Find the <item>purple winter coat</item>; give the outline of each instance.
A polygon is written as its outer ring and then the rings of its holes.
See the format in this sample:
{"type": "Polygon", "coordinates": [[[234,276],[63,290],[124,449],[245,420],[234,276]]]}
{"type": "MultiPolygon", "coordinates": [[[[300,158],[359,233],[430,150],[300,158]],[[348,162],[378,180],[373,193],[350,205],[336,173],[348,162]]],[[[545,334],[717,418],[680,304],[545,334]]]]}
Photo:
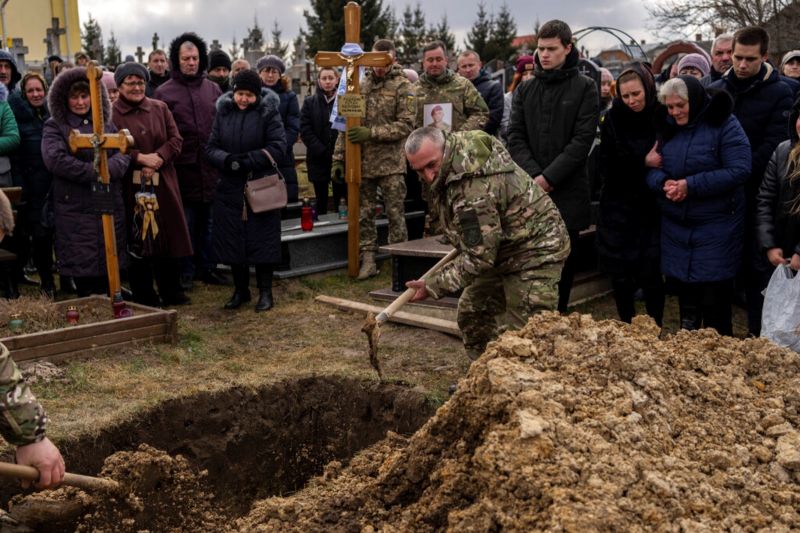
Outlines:
{"type": "MultiPolygon", "coordinates": [[[[81,150],[75,154],[71,154],[68,147],[69,130],[76,129],[81,133],[92,133],[93,126],[91,116],[81,117],[70,112],[67,105],[70,85],[81,79],[87,80],[85,68],[77,67],[63,72],[55,80],[48,96],[48,102],[51,115],[43,127],[42,142],[42,154],[45,166],[53,175],[53,199],[56,233],[56,254],[61,274],[78,277],[103,277],[107,275],[102,217],[92,212],[91,184],[98,180],[93,165],[93,151],[81,150]]],[[[124,205],[121,190],[121,179],[129,166],[130,157],[114,150],[109,152],[108,162],[112,193],[114,197],[114,216],[116,239],[120,268],[127,266],[124,205]]],[[[100,84],[103,101],[103,112],[106,134],[118,131],[111,121],[111,105],[104,85],[100,84]]]]}
{"type": "Polygon", "coordinates": [[[181,152],[174,162],[178,177],[183,203],[203,202],[208,203],[212,202],[219,177],[217,170],[207,162],[205,152],[214,121],[216,111],[215,102],[222,94],[218,85],[206,78],[207,53],[205,42],[194,34],[184,34],[173,41],[170,49],[171,79],[156,89],[153,97],[166,103],[172,114],[183,140],[181,152]],[[199,76],[186,76],[181,73],[178,58],[180,44],[187,41],[193,42],[199,50],[200,63],[199,76]]]}

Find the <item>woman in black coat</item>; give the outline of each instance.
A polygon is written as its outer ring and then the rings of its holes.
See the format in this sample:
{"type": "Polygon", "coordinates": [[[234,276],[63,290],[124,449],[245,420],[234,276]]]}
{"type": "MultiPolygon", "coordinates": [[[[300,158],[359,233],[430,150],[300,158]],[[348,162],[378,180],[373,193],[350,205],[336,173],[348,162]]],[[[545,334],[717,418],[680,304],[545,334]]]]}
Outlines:
{"type": "Polygon", "coordinates": [[[207,155],[210,163],[223,171],[217,187],[213,208],[214,216],[213,251],[217,262],[231,265],[235,288],[233,295],[225,305],[225,309],[235,309],[250,300],[249,281],[249,265],[255,265],[258,286],[260,294],[255,310],[259,312],[273,308],[272,279],[274,267],[281,259],[281,217],[279,209],[255,214],[249,207],[244,194],[246,181],[259,178],[275,171],[269,156],[281,167],[286,152],[285,135],[278,109],[280,100],[274,92],[262,88],[259,76],[251,69],[239,73],[233,80],[233,90],[220,97],[216,104],[217,111],[207,149],[207,155]]]}
{"type": "Polygon", "coordinates": [[[617,94],[601,128],[600,168],[604,180],[600,198],[597,238],[599,271],[611,275],[617,309],[621,320],[630,323],[635,313],[634,294],[639,286],[643,290],[647,313],[661,326],[663,316],[664,302],[664,284],[660,269],[660,214],[655,196],[647,187],[646,176],[650,166],[658,166],[658,157],[655,152],[648,158],[656,140],[654,113],[659,107],[654,80],[650,71],[640,63],[633,63],[617,79],[617,94]]]}
{"type": "MultiPolygon", "coordinates": [[[[316,209],[318,214],[326,214],[328,207],[328,189],[330,181],[332,157],[339,131],[331,127],[330,117],[336,94],[338,77],[334,68],[323,68],[319,70],[317,88],[315,95],[306,97],[301,111],[300,122],[300,128],[301,136],[307,150],[306,165],[309,179],[314,186],[316,201],[316,209]]],[[[333,203],[334,207],[338,206],[340,199],[346,197],[346,185],[342,183],[333,183],[333,203]]]]}
{"type": "Polygon", "coordinates": [[[16,119],[20,137],[20,147],[11,156],[14,182],[22,186],[22,201],[18,211],[17,227],[23,227],[22,235],[29,235],[32,239],[32,259],[40,275],[42,293],[52,299],[55,295],[55,285],[52,271],[54,238],[52,221],[43,220],[43,214],[53,179],[52,175],[45,166],[42,155],[42,135],[44,124],[50,116],[47,104],[47,83],[39,73],[31,72],[24,76],[20,84],[20,98],[11,99],[9,103],[16,119]]]}
{"type": "Polygon", "coordinates": [[[760,247],[774,267],[788,263],[796,271],[800,270],[800,98],[794,103],[789,122],[791,135],[789,139],[778,145],[769,162],[762,181],[757,199],[757,230],[760,247]]]}

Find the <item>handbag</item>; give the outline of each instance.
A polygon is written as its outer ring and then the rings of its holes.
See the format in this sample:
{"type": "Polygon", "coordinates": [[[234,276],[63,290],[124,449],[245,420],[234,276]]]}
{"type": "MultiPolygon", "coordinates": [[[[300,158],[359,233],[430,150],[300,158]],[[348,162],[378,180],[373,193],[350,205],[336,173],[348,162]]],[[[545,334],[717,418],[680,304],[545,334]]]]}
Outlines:
{"type": "Polygon", "coordinates": [[[246,200],[253,213],[260,213],[285,207],[288,202],[288,196],[285,181],[279,170],[273,158],[265,148],[263,151],[275,169],[275,174],[270,174],[260,178],[247,181],[245,187],[245,194],[246,200]]]}

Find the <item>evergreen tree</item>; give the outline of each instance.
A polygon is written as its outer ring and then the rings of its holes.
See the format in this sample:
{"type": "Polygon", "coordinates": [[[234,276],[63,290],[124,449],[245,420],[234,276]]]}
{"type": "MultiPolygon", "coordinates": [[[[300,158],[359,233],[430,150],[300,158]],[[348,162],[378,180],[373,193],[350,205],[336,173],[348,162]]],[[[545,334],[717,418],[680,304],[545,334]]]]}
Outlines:
{"type": "Polygon", "coordinates": [[[492,59],[499,59],[507,62],[516,50],[511,46],[517,32],[517,26],[509,10],[508,5],[504,2],[500,9],[498,14],[494,19],[486,58],[481,55],[483,61],[487,62],[492,59]]]}
{"type": "Polygon", "coordinates": [[[286,61],[288,50],[288,43],[284,43],[281,39],[282,32],[277,20],[275,18],[273,27],[271,31],[272,40],[270,45],[267,49],[267,53],[279,57],[282,61],[286,61]]]}
{"type": "Polygon", "coordinates": [[[235,34],[234,34],[232,42],[228,52],[232,61],[234,61],[239,58],[241,52],[241,48],[238,44],[235,34]]]}
{"type": "Polygon", "coordinates": [[[424,14],[419,3],[417,3],[413,13],[410,4],[407,4],[403,13],[403,17],[400,28],[400,35],[399,42],[395,43],[398,49],[398,56],[399,62],[405,65],[412,65],[418,62],[420,50],[424,44],[426,32],[426,24],[424,14]]]}
{"type": "Polygon", "coordinates": [[[450,30],[446,15],[443,15],[440,21],[437,25],[431,25],[428,31],[428,42],[438,40],[444,43],[447,48],[448,54],[457,54],[455,37],[450,30]]]}
{"type": "Polygon", "coordinates": [[[113,29],[110,34],[111,35],[108,41],[105,52],[105,64],[109,67],[113,69],[122,62],[121,51],[119,47],[113,31],[113,29]]]}
{"type": "Polygon", "coordinates": [[[307,60],[306,51],[305,39],[305,35],[302,29],[299,29],[297,37],[293,40],[292,63],[293,65],[302,63],[307,60]]]}
{"type": "Polygon", "coordinates": [[[96,60],[102,64],[104,61],[104,47],[101,28],[98,21],[92,17],[90,12],[87,20],[83,25],[84,27],[81,33],[81,37],[83,48],[92,60],[96,60]]]}
{"type": "Polygon", "coordinates": [[[264,37],[262,28],[258,25],[257,16],[254,15],[254,24],[253,28],[247,28],[247,36],[243,41],[243,45],[244,52],[252,51],[261,52],[264,50],[264,37]]]}
{"type": "Polygon", "coordinates": [[[493,18],[486,13],[484,1],[480,1],[478,4],[477,20],[473,23],[471,30],[467,33],[467,37],[464,43],[467,49],[471,49],[478,53],[482,60],[489,59],[487,47],[491,38],[494,24],[493,18]]]}
{"type": "MultiPolygon", "coordinates": [[[[348,0],[310,0],[311,9],[303,12],[307,26],[307,54],[314,54],[318,51],[328,51],[339,50],[344,43],[344,13],[343,9],[348,0]]],[[[376,39],[389,36],[392,25],[393,16],[390,9],[383,5],[383,0],[362,0],[361,5],[361,45],[366,51],[371,48],[376,39]]]]}

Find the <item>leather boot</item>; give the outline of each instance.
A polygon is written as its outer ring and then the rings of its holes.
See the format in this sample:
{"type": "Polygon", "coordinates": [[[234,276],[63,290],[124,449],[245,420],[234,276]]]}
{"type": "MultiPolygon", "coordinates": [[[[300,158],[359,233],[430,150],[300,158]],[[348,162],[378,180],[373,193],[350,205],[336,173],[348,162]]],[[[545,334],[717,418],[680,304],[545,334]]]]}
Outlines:
{"type": "Polygon", "coordinates": [[[357,279],[360,280],[365,280],[378,274],[377,266],[375,260],[375,252],[363,252],[361,263],[357,279]]]}
{"type": "Polygon", "coordinates": [[[239,308],[243,304],[251,301],[251,295],[249,289],[249,267],[246,265],[232,265],[231,268],[234,280],[235,289],[230,299],[225,303],[224,308],[231,310],[239,308]]]}
{"type": "Polygon", "coordinates": [[[272,286],[273,270],[272,266],[258,265],[256,266],[257,284],[259,291],[259,298],[256,304],[255,309],[256,312],[260,312],[267,311],[273,308],[274,305],[272,293],[272,286]]]}

